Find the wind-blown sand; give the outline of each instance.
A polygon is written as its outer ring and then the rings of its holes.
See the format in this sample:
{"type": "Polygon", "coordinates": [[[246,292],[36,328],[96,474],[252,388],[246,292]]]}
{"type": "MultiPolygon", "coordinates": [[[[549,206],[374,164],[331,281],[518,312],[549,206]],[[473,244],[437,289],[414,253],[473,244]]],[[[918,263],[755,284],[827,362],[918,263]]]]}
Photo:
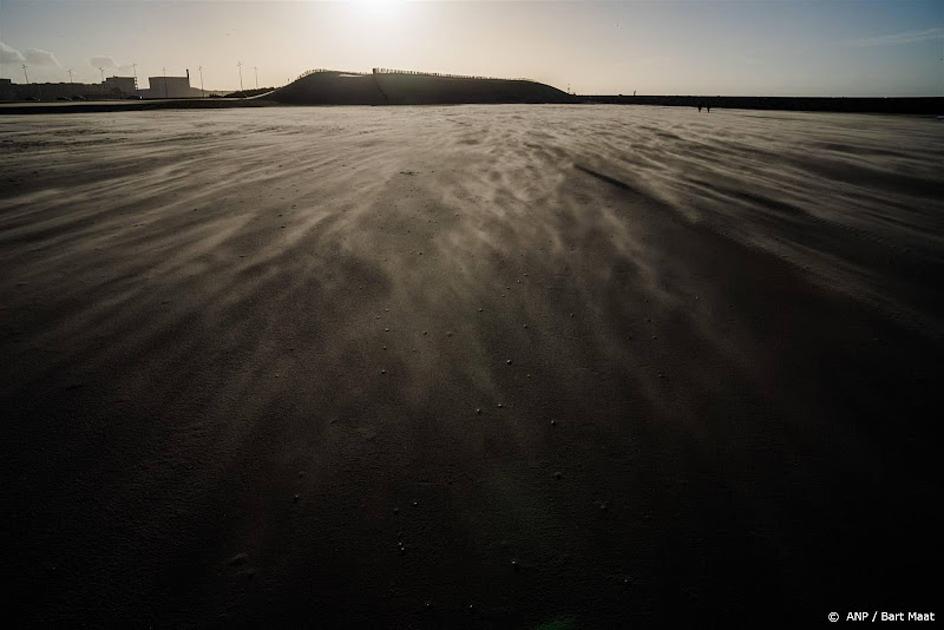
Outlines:
{"type": "Polygon", "coordinates": [[[19,622],[131,622],[135,625],[309,622],[327,625],[419,626],[666,625],[819,624],[830,610],[933,608],[941,549],[939,430],[941,403],[944,124],[933,119],[604,106],[467,106],[448,108],[280,108],[0,118],[0,410],[6,569],[17,587],[8,616],[19,622]]]}

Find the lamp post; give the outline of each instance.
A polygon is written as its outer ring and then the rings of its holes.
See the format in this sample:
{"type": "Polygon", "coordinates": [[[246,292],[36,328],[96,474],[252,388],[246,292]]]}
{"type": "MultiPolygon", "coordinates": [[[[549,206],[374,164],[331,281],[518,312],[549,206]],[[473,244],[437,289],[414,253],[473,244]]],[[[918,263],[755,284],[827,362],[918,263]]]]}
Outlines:
{"type": "Polygon", "coordinates": [[[239,74],[240,88],[240,92],[244,91],[243,90],[243,83],[241,71],[242,66],[242,62],[241,61],[237,63],[238,72],[239,74]]]}
{"type": "Polygon", "coordinates": [[[203,77],[202,66],[198,66],[199,75],[200,75],[201,91],[201,95],[204,99],[206,97],[204,87],[204,81],[203,77]]]}

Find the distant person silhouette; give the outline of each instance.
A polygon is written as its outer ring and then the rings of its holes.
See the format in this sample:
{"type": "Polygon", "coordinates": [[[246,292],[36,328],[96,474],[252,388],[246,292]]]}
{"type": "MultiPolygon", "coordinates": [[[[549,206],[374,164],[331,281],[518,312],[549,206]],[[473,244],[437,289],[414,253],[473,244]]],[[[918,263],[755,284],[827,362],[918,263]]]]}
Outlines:
{"type": "Polygon", "coordinates": [[[710,114],[710,104],[706,104],[707,112],[708,113],[710,114]]]}
{"type": "Polygon", "coordinates": [[[698,111],[700,113],[702,109],[702,105],[700,104],[697,105],[698,111]]]}

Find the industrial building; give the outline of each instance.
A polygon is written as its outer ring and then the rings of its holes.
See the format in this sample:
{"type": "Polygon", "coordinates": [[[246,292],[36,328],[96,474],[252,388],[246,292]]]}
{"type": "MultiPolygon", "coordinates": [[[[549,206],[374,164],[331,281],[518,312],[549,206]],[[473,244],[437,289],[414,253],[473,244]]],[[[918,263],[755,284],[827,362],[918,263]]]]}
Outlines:
{"type": "Polygon", "coordinates": [[[147,98],[194,98],[203,96],[199,88],[190,87],[190,77],[188,69],[185,76],[161,76],[149,77],[149,85],[147,89],[138,89],[136,77],[117,76],[107,77],[100,83],[83,83],[69,82],[47,83],[15,83],[10,79],[0,79],[0,100],[45,100],[147,98]]]}
{"type": "Polygon", "coordinates": [[[202,96],[201,92],[198,88],[190,87],[190,75],[188,69],[185,76],[159,76],[149,77],[149,89],[139,91],[140,95],[144,98],[185,98],[198,97],[202,96]]]}
{"type": "Polygon", "coordinates": [[[138,92],[135,77],[124,77],[114,76],[106,78],[102,83],[93,84],[70,82],[44,83],[30,83],[26,84],[14,83],[9,79],[0,79],[0,100],[28,100],[37,99],[41,100],[125,98],[137,96],[138,92]]]}
{"type": "Polygon", "coordinates": [[[105,79],[102,84],[103,90],[105,94],[113,94],[125,96],[134,95],[138,94],[136,77],[127,77],[113,76],[105,79]]]}

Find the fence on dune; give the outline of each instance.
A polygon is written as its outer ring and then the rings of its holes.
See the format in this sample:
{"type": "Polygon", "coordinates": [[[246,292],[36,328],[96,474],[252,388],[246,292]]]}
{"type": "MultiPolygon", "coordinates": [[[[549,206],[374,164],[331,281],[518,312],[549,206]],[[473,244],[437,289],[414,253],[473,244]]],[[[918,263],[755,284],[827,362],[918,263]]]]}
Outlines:
{"type": "Polygon", "coordinates": [[[297,80],[304,78],[313,74],[324,73],[332,73],[356,75],[366,76],[368,74],[363,72],[347,71],[341,71],[333,69],[321,68],[314,68],[306,71],[300,74],[296,79],[297,80]]]}
{"type": "Polygon", "coordinates": [[[468,79],[477,79],[511,81],[533,81],[530,79],[521,77],[509,78],[475,75],[467,75],[444,73],[418,71],[386,68],[372,68],[372,74],[394,74],[443,78],[468,79]]]}
{"type": "MultiPolygon", "coordinates": [[[[458,79],[494,80],[505,81],[522,81],[535,82],[531,79],[522,77],[509,78],[475,75],[467,75],[419,71],[385,68],[378,68],[372,68],[371,74],[377,75],[380,74],[403,75],[458,79]]],[[[313,68],[302,73],[295,79],[298,80],[314,74],[323,73],[332,73],[365,76],[369,73],[350,71],[342,71],[325,68],[313,68]]]]}

